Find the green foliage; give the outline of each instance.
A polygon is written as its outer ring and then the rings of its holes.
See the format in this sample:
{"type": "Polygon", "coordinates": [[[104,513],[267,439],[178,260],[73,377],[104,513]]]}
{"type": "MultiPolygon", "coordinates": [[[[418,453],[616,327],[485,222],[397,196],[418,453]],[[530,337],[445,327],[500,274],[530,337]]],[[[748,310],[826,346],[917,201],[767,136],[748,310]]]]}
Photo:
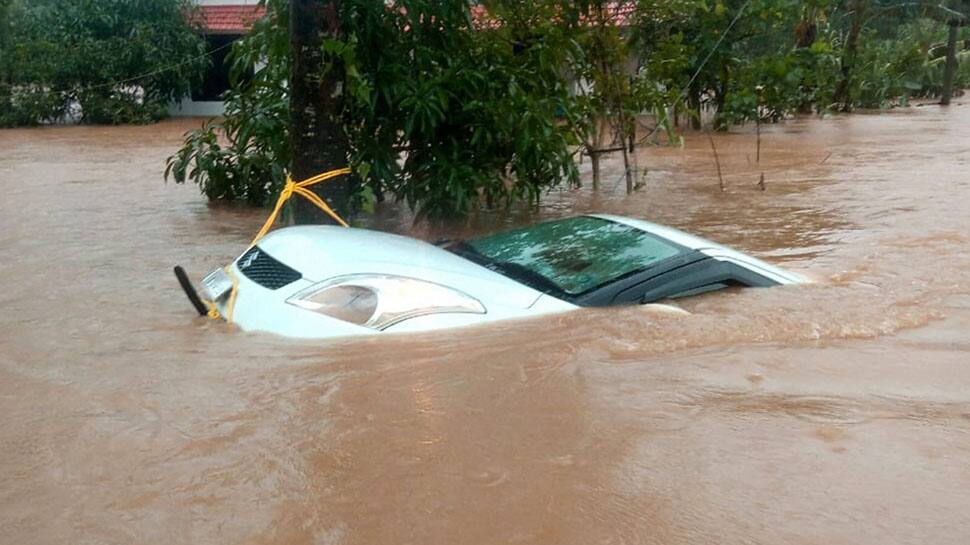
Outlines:
{"type": "Polygon", "coordinates": [[[594,152],[608,143],[606,139],[628,131],[634,116],[646,106],[638,102],[643,93],[637,93],[635,73],[629,66],[632,52],[624,29],[616,24],[613,14],[617,2],[591,1],[572,6],[571,20],[577,21],[570,29],[578,46],[574,54],[568,57],[570,75],[578,81],[575,105],[578,115],[572,125],[588,150],[594,152]]]}
{"type": "MultiPolygon", "coordinates": [[[[778,49],[773,45],[784,31],[786,18],[790,11],[790,2],[783,0],[681,0],[674,2],[659,0],[641,0],[637,28],[637,39],[642,55],[654,64],[663,63],[680,69],[657,74],[647,73],[646,77],[654,79],[658,86],[681,90],[696,126],[700,123],[701,109],[715,108],[715,125],[722,128],[737,120],[729,110],[739,105],[727,105],[738,78],[744,79],[760,58],[777,55],[778,49]]],[[[773,69],[765,63],[761,69],[773,69]]]]}
{"type": "MultiPolygon", "coordinates": [[[[345,40],[326,42],[325,53],[343,60],[345,91],[344,125],[352,150],[351,162],[363,184],[358,189],[360,207],[367,196],[389,194],[408,203],[421,214],[438,217],[464,213],[478,207],[537,201],[543,189],[577,178],[570,148],[575,142],[571,131],[557,117],[570,98],[561,70],[566,43],[553,29],[537,34],[522,34],[512,19],[521,7],[495,11],[507,22],[484,32],[473,28],[468,4],[416,0],[400,3],[399,9],[389,9],[382,3],[362,0],[342,3],[345,40]]],[[[240,78],[226,98],[227,118],[188,135],[184,146],[168,163],[175,181],[197,181],[209,198],[263,203],[278,191],[291,155],[287,144],[285,75],[287,71],[285,0],[269,0],[267,19],[232,52],[240,73],[261,57],[267,60],[251,79],[240,78]],[[221,145],[216,135],[222,133],[227,143],[221,145]]]]}
{"type": "MultiPolygon", "coordinates": [[[[596,149],[629,132],[637,115],[649,115],[674,139],[670,113],[685,112],[697,125],[710,119],[718,130],[759,119],[772,123],[798,113],[824,112],[837,107],[884,107],[906,103],[910,98],[938,96],[942,83],[940,44],[946,33],[945,18],[954,15],[935,5],[889,0],[586,0],[395,1],[345,0],[342,4],[343,38],[324,42],[325,55],[344,71],[320,76],[343,80],[342,126],[351,145],[350,162],[361,184],[355,188],[358,210],[389,194],[428,216],[462,214],[483,207],[536,202],[547,188],[577,182],[575,159],[578,148],[596,149]],[[623,26],[611,20],[617,9],[629,9],[623,26]],[[487,18],[473,21],[472,10],[486,10],[487,18]]],[[[280,190],[292,155],[287,132],[289,63],[286,0],[264,0],[269,16],[232,50],[234,88],[226,94],[227,116],[187,135],[183,148],[169,160],[169,171],[177,182],[193,181],[212,199],[265,204],[280,190]]],[[[970,86],[970,63],[962,61],[957,86],[970,86]]]]}
{"type": "MultiPolygon", "coordinates": [[[[662,88],[684,88],[689,78],[696,74],[693,86],[684,90],[693,117],[704,110],[713,111],[715,128],[751,121],[759,116],[766,121],[777,121],[799,112],[825,111],[835,107],[833,100],[848,53],[846,38],[854,11],[859,6],[867,7],[857,51],[850,61],[848,95],[851,107],[878,108],[904,104],[911,98],[939,96],[942,85],[942,60],[933,54],[945,39],[947,13],[935,6],[902,2],[878,2],[867,0],[792,2],[788,0],[717,1],[683,0],[672,2],[641,0],[637,31],[641,54],[653,64],[676,66],[679,59],[687,60],[680,70],[657,70],[648,65],[646,77],[662,88]],[[738,21],[721,47],[714,49],[722,32],[737,15],[738,21]]],[[[957,87],[967,87],[965,62],[957,77],[957,87]]]]}
{"type": "Polygon", "coordinates": [[[777,122],[805,108],[822,111],[829,108],[839,74],[839,57],[832,44],[823,37],[809,47],[798,49],[786,48],[783,52],[748,58],[739,63],[720,114],[725,125],[746,123],[760,116],[763,121],[777,122]]]}
{"type": "Polygon", "coordinates": [[[547,23],[524,27],[520,18],[542,4],[515,2],[496,6],[497,25],[490,29],[475,30],[468,3],[415,0],[399,3],[399,9],[389,9],[382,3],[364,1],[344,3],[345,44],[331,46],[331,54],[341,54],[347,68],[348,98],[346,124],[353,151],[353,162],[365,183],[377,193],[388,191],[425,215],[442,216],[464,213],[483,204],[491,206],[519,201],[536,202],[542,189],[577,176],[569,150],[570,134],[557,120],[556,111],[569,98],[561,72],[565,36],[547,23]],[[405,152],[399,160],[398,149],[405,152]]]}
{"type": "Polygon", "coordinates": [[[276,196],[282,188],[291,156],[288,134],[289,102],[285,85],[289,72],[288,12],[286,0],[269,0],[268,15],[256,23],[249,35],[234,43],[229,56],[231,88],[224,96],[226,110],[224,118],[207,121],[202,128],[187,133],[183,147],[167,161],[166,178],[170,176],[178,183],[195,182],[210,200],[243,202],[253,205],[264,205],[276,196]]]}
{"type": "MultiPolygon", "coordinates": [[[[932,58],[931,49],[944,49],[948,30],[936,20],[921,18],[899,26],[892,37],[881,37],[874,31],[869,32],[860,53],[857,76],[853,81],[853,96],[858,106],[865,108],[877,108],[906,103],[912,98],[940,96],[942,89],[944,57],[932,58]]],[[[967,70],[964,62],[964,70],[959,72],[956,84],[958,88],[966,87],[970,83],[966,78],[967,70]]]]}
{"type": "Polygon", "coordinates": [[[87,123],[149,122],[164,116],[166,104],[187,95],[191,84],[198,80],[207,62],[204,42],[186,23],[185,12],[189,5],[179,0],[5,0],[0,6],[0,105],[0,125],[30,125],[74,118],[87,123]]]}

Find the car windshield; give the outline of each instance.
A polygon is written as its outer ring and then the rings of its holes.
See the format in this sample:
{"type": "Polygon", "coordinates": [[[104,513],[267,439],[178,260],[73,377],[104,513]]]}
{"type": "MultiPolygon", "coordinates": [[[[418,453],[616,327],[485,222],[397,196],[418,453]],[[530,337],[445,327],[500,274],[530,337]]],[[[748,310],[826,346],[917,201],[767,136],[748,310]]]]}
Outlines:
{"type": "Polygon", "coordinates": [[[658,262],[681,253],[680,247],[633,227],[600,218],[584,216],[538,224],[527,228],[505,232],[479,239],[466,241],[451,250],[515,279],[544,291],[560,291],[573,296],[581,294],[637,271],[643,270],[658,262]]]}

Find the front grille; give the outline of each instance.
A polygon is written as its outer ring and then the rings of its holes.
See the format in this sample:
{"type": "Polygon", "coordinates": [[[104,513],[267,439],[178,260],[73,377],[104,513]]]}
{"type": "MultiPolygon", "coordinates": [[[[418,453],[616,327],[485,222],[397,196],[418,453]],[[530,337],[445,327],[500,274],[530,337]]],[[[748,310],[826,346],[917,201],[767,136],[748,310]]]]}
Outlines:
{"type": "Polygon", "coordinates": [[[258,247],[254,246],[239,258],[236,263],[241,272],[252,281],[266,288],[273,290],[280,288],[302,278],[301,273],[276,260],[258,247]]]}

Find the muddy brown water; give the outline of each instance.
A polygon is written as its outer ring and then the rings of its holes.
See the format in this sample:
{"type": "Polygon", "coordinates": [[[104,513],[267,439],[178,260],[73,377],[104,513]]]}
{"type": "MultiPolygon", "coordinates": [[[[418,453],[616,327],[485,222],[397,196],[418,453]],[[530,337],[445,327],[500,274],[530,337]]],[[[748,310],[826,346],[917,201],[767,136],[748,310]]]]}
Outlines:
{"type": "Polygon", "coordinates": [[[600,194],[585,189],[550,193],[538,212],[479,216],[462,227],[414,227],[398,207],[380,209],[373,225],[426,237],[472,233],[590,210],[644,217],[701,234],[813,276],[816,285],[710,294],[684,303],[691,317],[656,316],[637,308],[597,310],[432,334],[321,342],[293,342],[195,318],[170,273],[175,262],[200,275],[237,255],[262,222],[264,211],[207,206],[194,187],[161,183],[164,160],[195,120],[122,128],[48,128],[0,132],[0,543],[17,544],[475,544],[514,543],[563,544],[958,544],[970,538],[970,104],[945,110],[932,106],[872,115],[797,120],[767,128],[759,166],[750,129],[716,137],[727,189],[720,192],[708,140],[689,134],[683,148],[650,148],[638,159],[648,170],[641,190],[627,198],[615,159],[610,161],[600,194]],[[766,190],[755,187],[764,170],[766,190]]]}

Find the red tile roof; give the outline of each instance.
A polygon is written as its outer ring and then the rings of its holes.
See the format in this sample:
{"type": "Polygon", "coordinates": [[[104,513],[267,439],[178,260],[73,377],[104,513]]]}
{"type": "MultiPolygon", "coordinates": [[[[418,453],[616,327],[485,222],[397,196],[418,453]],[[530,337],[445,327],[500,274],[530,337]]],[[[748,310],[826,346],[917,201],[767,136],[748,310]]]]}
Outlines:
{"type": "Polygon", "coordinates": [[[206,32],[216,34],[244,34],[250,30],[254,22],[265,15],[265,8],[253,5],[214,5],[210,6],[201,6],[194,10],[190,18],[190,23],[199,24],[206,32]]]}

